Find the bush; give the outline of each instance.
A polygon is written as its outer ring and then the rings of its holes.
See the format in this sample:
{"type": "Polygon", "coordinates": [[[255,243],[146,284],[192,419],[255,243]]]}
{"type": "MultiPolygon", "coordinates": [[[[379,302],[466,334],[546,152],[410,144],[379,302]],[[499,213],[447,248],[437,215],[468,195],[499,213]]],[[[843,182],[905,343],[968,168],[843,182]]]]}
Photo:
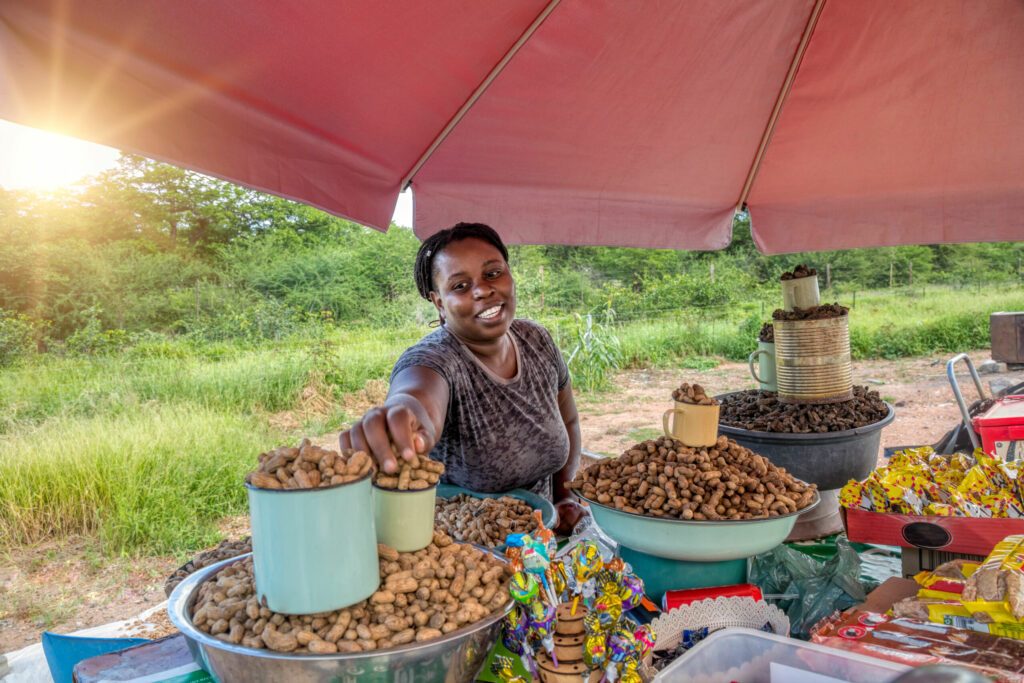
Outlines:
{"type": "Polygon", "coordinates": [[[88,321],[85,326],[78,329],[66,339],[65,344],[67,350],[72,353],[80,355],[99,355],[111,353],[125,347],[129,342],[129,335],[124,329],[115,329],[101,330],[99,321],[94,318],[88,321]]]}
{"type": "Polygon", "coordinates": [[[35,351],[37,340],[41,334],[43,327],[42,323],[22,314],[0,309],[0,367],[8,367],[29,356],[35,351]]]}

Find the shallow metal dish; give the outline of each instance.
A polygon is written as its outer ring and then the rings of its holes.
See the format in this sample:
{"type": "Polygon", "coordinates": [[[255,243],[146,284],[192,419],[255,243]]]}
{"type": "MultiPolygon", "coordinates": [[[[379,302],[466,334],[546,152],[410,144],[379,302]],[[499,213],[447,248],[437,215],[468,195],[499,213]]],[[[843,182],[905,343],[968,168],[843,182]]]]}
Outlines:
{"type": "Polygon", "coordinates": [[[797,512],[764,519],[732,520],[682,520],[642,515],[621,511],[587,498],[576,492],[577,496],[588,505],[595,522],[611,538],[622,546],[654,556],[673,560],[709,562],[741,559],[765,552],[781,544],[791,532],[799,516],[815,508],[821,502],[817,491],[811,504],[797,512]]]}
{"type": "Polygon", "coordinates": [[[247,554],[211,565],[189,576],[176,587],[168,601],[169,619],[185,636],[195,661],[220,683],[287,681],[291,683],[347,682],[374,683],[387,681],[454,683],[473,680],[500,634],[501,620],[511,607],[433,641],[375,651],[350,654],[315,655],[296,655],[253,649],[227,643],[202,632],[192,624],[190,614],[200,585],[223,568],[247,558],[247,554]]]}

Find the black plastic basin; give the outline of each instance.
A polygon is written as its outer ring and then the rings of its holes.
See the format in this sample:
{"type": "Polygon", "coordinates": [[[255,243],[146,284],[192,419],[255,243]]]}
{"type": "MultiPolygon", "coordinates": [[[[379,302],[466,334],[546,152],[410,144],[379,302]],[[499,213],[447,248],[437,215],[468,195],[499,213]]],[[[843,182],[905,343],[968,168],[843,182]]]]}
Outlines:
{"type": "MultiPolygon", "coordinates": [[[[753,451],[768,458],[775,465],[784,468],[794,476],[809,483],[817,484],[820,491],[841,488],[851,479],[862,480],[876,467],[879,450],[881,430],[895,419],[894,407],[886,402],[888,413],[882,420],[866,426],[838,432],[803,434],[752,431],[720,424],[719,433],[725,435],[753,451]]],[[[720,400],[731,394],[717,396],[720,400]]]]}

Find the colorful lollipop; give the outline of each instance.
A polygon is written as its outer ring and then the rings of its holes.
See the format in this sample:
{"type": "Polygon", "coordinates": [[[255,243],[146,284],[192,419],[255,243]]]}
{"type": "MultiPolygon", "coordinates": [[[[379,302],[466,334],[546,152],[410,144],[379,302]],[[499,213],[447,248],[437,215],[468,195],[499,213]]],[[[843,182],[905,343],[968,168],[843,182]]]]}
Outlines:
{"type": "Polygon", "coordinates": [[[540,601],[535,601],[530,604],[528,614],[529,631],[532,637],[539,641],[552,660],[557,669],[558,664],[554,648],[553,630],[556,613],[556,606],[552,604],[546,604],[540,601]]]}
{"type": "Polygon", "coordinates": [[[620,580],[620,596],[622,600],[623,609],[628,612],[640,605],[644,597],[644,585],[642,579],[633,574],[623,574],[620,580]]]}
{"type": "Polygon", "coordinates": [[[619,592],[619,587],[616,583],[609,581],[602,585],[601,590],[596,599],[594,605],[594,610],[598,615],[604,629],[609,631],[619,623],[623,612],[623,602],[619,592]]]}
{"type": "Polygon", "coordinates": [[[594,612],[584,617],[584,625],[586,633],[584,643],[583,660],[588,669],[599,669],[603,668],[607,660],[606,635],[601,629],[598,617],[594,612]]]}
{"type": "Polygon", "coordinates": [[[649,624],[644,624],[634,630],[634,636],[637,646],[639,659],[643,659],[647,654],[653,650],[656,640],[656,635],[649,624]]]}
{"type": "Polygon", "coordinates": [[[638,662],[632,659],[625,661],[622,667],[622,673],[618,683],[642,683],[642,679],[638,672],[638,662]]]}
{"type": "Polygon", "coordinates": [[[502,644],[511,652],[519,656],[524,666],[531,674],[536,675],[536,670],[531,651],[528,645],[528,623],[524,609],[520,604],[516,603],[513,607],[503,624],[502,633],[502,644]]]}
{"type": "Polygon", "coordinates": [[[598,546],[590,541],[583,541],[572,552],[572,589],[574,595],[571,614],[575,615],[580,597],[588,599],[593,598],[594,590],[593,578],[602,566],[602,562],[598,546]]]}
{"type": "Polygon", "coordinates": [[[510,595],[516,602],[523,605],[527,605],[535,600],[539,591],[539,584],[533,576],[522,571],[517,571],[511,578],[509,588],[510,595]]]}

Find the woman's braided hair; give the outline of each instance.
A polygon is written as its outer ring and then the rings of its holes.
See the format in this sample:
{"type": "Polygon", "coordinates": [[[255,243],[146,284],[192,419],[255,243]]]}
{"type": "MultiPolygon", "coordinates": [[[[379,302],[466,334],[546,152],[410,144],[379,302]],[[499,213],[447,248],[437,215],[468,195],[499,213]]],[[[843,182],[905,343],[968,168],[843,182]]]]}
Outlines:
{"type": "Polygon", "coordinates": [[[424,299],[429,299],[429,292],[436,291],[433,281],[433,260],[448,244],[470,238],[480,239],[494,246],[508,262],[508,251],[497,232],[488,225],[480,223],[458,223],[452,227],[439,231],[422,242],[417,254],[414,267],[414,276],[417,290],[424,299]]]}

